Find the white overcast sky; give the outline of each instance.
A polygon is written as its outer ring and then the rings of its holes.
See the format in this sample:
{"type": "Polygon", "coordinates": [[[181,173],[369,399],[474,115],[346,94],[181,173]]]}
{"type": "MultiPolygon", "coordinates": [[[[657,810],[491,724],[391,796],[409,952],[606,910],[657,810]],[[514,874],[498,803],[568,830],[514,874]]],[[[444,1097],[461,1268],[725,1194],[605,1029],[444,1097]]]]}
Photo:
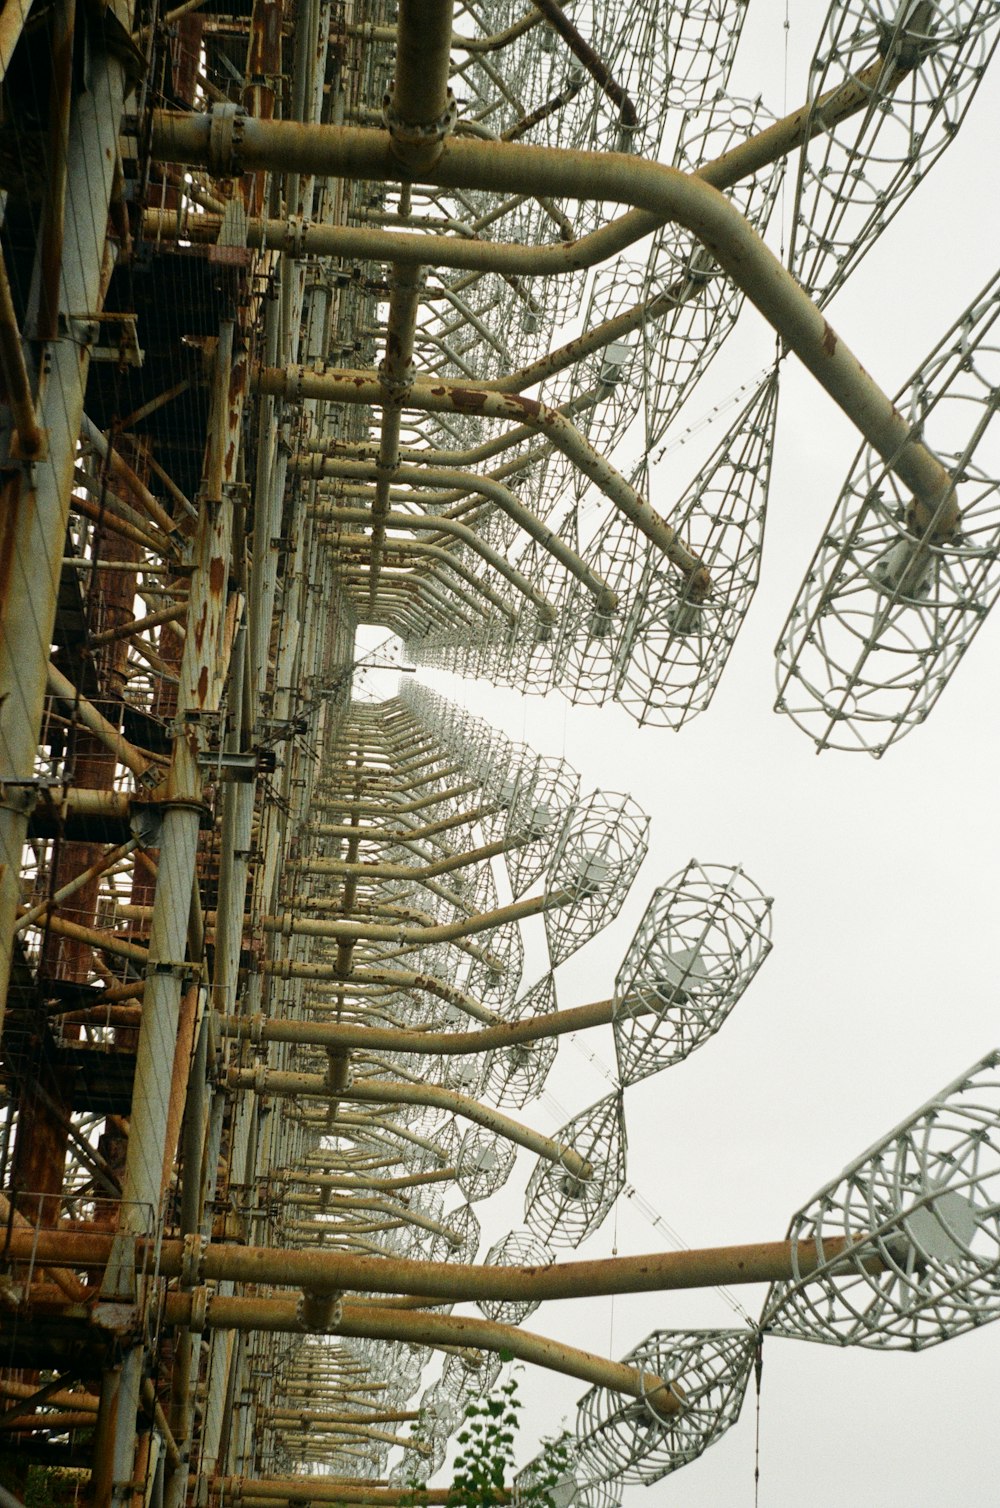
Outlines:
{"type": "MultiPolygon", "coordinates": [[[[1000,617],[988,622],[930,718],[877,762],[863,755],[817,754],[807,737],[774,711],[774,643],[858,447],[852,427],[806,374],[788,360],[783,376],[762,583],[712,707],[679,733],[640,729],[617,707],[584,710],[420,670],[419,677],[541,752],[566,754],[590,788],[630,792],[652,816],[651,849],[620,919],[558,973],[561,1006],[605,997],[651,891],[690,860],[740,865],[774,898],[774,952],[720,1034],[683,1064],[628,1090],[629,1180],[691,1247],[782,1238],[790,1216],[853,1157],[999,1041],[996,1007],[1000,712],[996,695],[1000,617]]],[[[850,1503],[857,1508],[929,1508],[1000,1503],[1000,1325],[918,1355],[878,1354],[771,1340],[765,1346],[761,1425],[761,1508],[850,1503]]],[[[1000,135],[1000,65],[995,63],[957,140],[829,309],[830,321],[888,392],[897,389],[994,271],[999,223],[994,156],[1000,135]]],[[[709,1292],[544,1305],[526,1326],[616,1358],[655,1329],[739,1324],[719,1295],[709,1292]]],[[[675,1502],[687,1508],[749,1508],[754,1502],[754,1401],[751,1388],[740,1423],[702,1459],[649,1489],[627,1488],[627,1507],[675,1502]]],[[[783,108],[784,0],[753,0],[730,93],[757,95],[778,115],[783,108]]],[[[767,361],[771,337],[751,309],[685,412],[681,425],[693,424],[767,361]]],[[[610,1088],[571,1042],[563,1042],[545,1096],[524,1117],[548,1131],[610,1088]]],[[[582,1385],[539,1371],[523,1377],[525,1448],[572,1416],[582,1385]]],[[[670,1244],[624,1199],[580,1254],[647,1252],[670,1244]]],[[[787,109],[804,100],[808,63],[826,6],[814,0],[791,0],[787,109]]],[[[520,1219],[518,1201],[533,1161],[525,1153],[504,1195],[490,1206],[483,1247],[520,1219]]],[[[670,460],[678,495],[724,430],[726,417],[670,460]]],[[[608,1066],[614,1061],[610,1032],[600,1031],[587,1044],[608,1066]]],[[[750,1287],[738,1295],[756,1317],[764,1291],[750,1287]]],[[[652,499],[669,516],[670,497],[652,499]]]]}

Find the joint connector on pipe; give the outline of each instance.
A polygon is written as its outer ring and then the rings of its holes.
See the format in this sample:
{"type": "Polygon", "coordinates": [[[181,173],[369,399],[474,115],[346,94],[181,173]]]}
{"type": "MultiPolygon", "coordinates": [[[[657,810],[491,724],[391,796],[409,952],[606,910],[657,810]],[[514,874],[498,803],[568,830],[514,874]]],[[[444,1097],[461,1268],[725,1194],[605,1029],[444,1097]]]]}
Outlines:
{"type": "Polygon", "coordinates": [[[307,244],[306,239],[311,223],[308,219],[301,215],[294,214],[288,216],[286,224],[286,236],[284,249],[289,256],[298,259],[304,258],[307,254],[307,244]]]}
{"type": "Polygon", "coordinates": [[[351,1088],[354,1076],[350,1061],[350,1053],[342,1050],[328,1049],[328,1064],[327,1079],[331,1092],[335,1094],[345,1092],[351,1088]]]}
{"type": "Polygon", "coordinates": [[[338,1329],[342,1322],[343,1314],[342,1295],[337,1293],[321,1293],[305,1290],[296,1305],[296,1320],[302,1330],[311,1333],[329,1333],[338,1329]]]}
{"type": "Polygon", "coordinates": [[[200,1334],[208,1328],[208,1318],[212,1295],[207,1285],[202,1284],[192,1290],[188,1327],[192,1332],[200,1334]]]}
{"type": "Polygon", "coordinates": [[[222,103],[216,102],[211,106],[209,136],[209,163],[211,171],[218,177],[240,177],[243,171],[240,154],[247,113],[243,107],[232,102],[222,103]]]}
{"type": "Polygon", "coordinates": [[[458,116],[458,106],[453,92],[448,88],[446,109],[437,119],[425,122],[408,121],[401,118],[394,106],[392,92],[386,94],[383,103],[383,116],[390,135],[392,154],[407,175],[417,176],[431,169],[441,157],[445,140],[453,132],[458,116]]]}
{"type": "Polygon", "coordinates": [[[202,1236],[196,1232],[184,1236],[181,1264],[180,1281],[183,1289],[194,1289],[204,1283],[205,1249],[206,1244],[202,1236]]]}

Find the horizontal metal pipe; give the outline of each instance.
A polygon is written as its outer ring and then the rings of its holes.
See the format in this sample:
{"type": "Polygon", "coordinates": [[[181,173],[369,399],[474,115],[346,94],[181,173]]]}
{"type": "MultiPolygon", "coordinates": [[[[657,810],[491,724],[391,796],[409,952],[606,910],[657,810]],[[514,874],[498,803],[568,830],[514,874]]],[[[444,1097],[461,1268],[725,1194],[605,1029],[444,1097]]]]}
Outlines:
{"type": "Polygon", "coordinates": [[[290,866],[302,873],[340,875],[352,875],[359,879],[421,880],[434,878],[467,866],[484,862],[500,855],[517,846],[516,839],[505,838],[461,853],[448,855],[443,858],[420,865],[396,865],[385,863],[354,863],[333,859],[303,859],[290,866]]]}
{"type": "MultiPolygon", "coordinates": [[[[530,11],[502,32],[484,36],[466,37],[453,33],[450,44],[451,50],[473,54],[502,50],[529,30],[541,24],[541,15],[530,11]]],[[[346,30],[348,35],[357,36],[365,40],[394,44],[397,36],[396,28],[365,22],[358,22],[347,25],[346,30]]]]}
{"type": "MultiPolygon", "coordinates": [[[[540,615],[550,622],[555,620],[556,611],[539,590],[519,571],[477,535],[474,530],[454,520],[445,520],[402,512],[389,512],[384,521],[387,530],[400,529],[448,534],[464,543],[508,580],[537,607],[540,615]]],[[[320,501],[312,509],[315,517],[336,522],[371,524],[371,514],[367,509],[331,504],[320,501]]]]}
{"type": "MultiPolygon", "coordinates": [[[[449,550],[439,545],[421,540],[388,540],[384,537],[392,529],[384,515],[381,520],[383,539],[380,549],[387,557],[396,557],[399,564],[418,573],[427,561],[457,575],[500,612],[510,625],[517,624],[517,611],[449,550]]],[[[369,571],[374,554],[371,536],[339,533],[334,537],[337,565],[349,558],[357,561],[363,571],[367,563],[369,571]]],[[[557,612],[523,575],[515,585],[538,609],[545,622],[555,622],[557,612]]],[[[373,515],[363,510],[354,509],[352,521],[369,525],[373,524],[373,515]]],[[[316,516],[323,517],[322,506],[318,505],[312,510],[316,516]]]]}
{"type": "MultiPolygon", "coordinates": [[[[249,220],[247,236],[248,245],[282,252],[290,257],[341,257],[347,260],[386,260],[402,265],[432,265],[482,273],[496,271],[502,275],[563,276],[598,265],[654,232],[662,222],[654,215],[634,211],[570,243],[562,242],[535,247],[431,234],[418,235],[358,226],[311,224],[297,220],[249,220]]],[[[143,213],[143,230],[149,240],[183,239],[202,244],[216,242],[221,221],[218,215],[198,215],[151,207],[143,213]]]]}
{"type": "MultiPolygon", "coordinates": [[[[694,580],[699,597],[710,589],[706,570],[666,521],[560,411],[535,399],[425,378],[408,389],[404,406],[422,411],[505,420],[543,433],[554,448],[565,454],[672,563],[694,580]]],[[[257,391],[296,401],[302,398],[325,398],[344,404],[379,405],[388,397],[379,373],[348,370],[316,371],[295,367],[258,369],[252,381],[257,391]]],[[[489,496],[489,487],[479,488],[489,496]]]]}
{"type": "MultiPolygon", "coordinates": [[[[731,202],[707,181],[658,163],[614,153],[599,154],[499,142],[486,143],[462,138],[447,141],[427,178],[438,187],[546,194],[558,198],[608,200],[632,205],[656,225],[670,220],[683,225],[701,241],[917,499],[917,525],[947,531],[957,519],[951,478],[936,456],[911,433],[911,426],[731,202]]],[[[244,170],[273,168],[337,176],[398,181],[399,176],[385,132],[246,120],[239,147],[239,166],[244,170]]],[[[152,154],[167,161],[207,165],[224,176],[233,173],[234,158],[212,140],[212,117],[153,113],[152,154]]]]}
{"type": "Polygon", "coordinates": [[[105,746],[118,762],[126,767],[141,781],[151,769],[156,770],[155,760],[145,755],[126,739],[72,683],[50,662],[47,671],[48,691],[70,709],[79,721],[105,746]]]}
{"type": "MultiPolygon", "coordinates": [[[[854,1243],[843,1237],[823,1236],[821,1252],[814,1241],[789,1241],[666,1252],[586,1261],[556,1262],[544,1267],[454,1265],[380,1256],[358,1256],[319,1250],[305,1251],[220,1244],[206,1247],[201,1265],[204,1280],[282,1286],[318,1292],[412,1293],[452,1302],[486,1300],[529,1301],[791,1281],[803,1278],[850,1252],[854,1243]]],[[[13,1229],[5,1239],[10,1259],[81,1268],[104,1267],[111,1252],[111,1234],[13,1229]]],[[[185,1256],[183,1242],[165,1239],[160,1250],[160,1271],[167,1278],[180,1277],[185,1256]]],[[[155,1254],[151,1245],[139,1239],[135,1253],[137,1268],[155,1254]]],[[[881,1264],[875,1253],[864,1259],[869,1270],[878,1272],[881,1264]]]]}
{"type": "MultiPolygon", "coordinates": [[[[341,1194],[320,1200],[314,1195],[285,1193],[283,1203],[286,1211],[297,1208],[306,1214],[310,1208],[330,1213],[357,1211],[366,1211],[393,1217],[396,1221],[410,1224],[443,1238],[452,1249],[457,1250],[463,1246],[463,1238],[456,1230],[407,1203],[397,1200],[341,1194]]],[[[315,1222],[288,1220],[286,1227],[307,1230],[324,1229],[331,1234],[330,1225],[322,1226],[315,1222]]]]}
{"type": "MultiPolygon", "coordinates": [[[[344,1303],[341,1318],[327,1334],[357,1338],[375,1338],[434,1346],[465,1347],[509,1353],[517,1358],[637,1398],[646,1397],[659,1412],[674,1413],[683,1409],[682,1398],[660,1378],[537,1334],[489,1320],[344,1303]]],[[[303,1334],[299,1306],[294,1299],[213,1297],[208,1300],[205,1321],[209,1329],[265,1330],[303,1334]]],[[[165,1323],[182,1326],[190,1322],[194,1299],[189,1293],[171,1293],[166,1296],[164,1312],[165,1323]]]]}
{"type": "Polygon", "coordinates": [[[106,853],[97,861],[53,893],[19,916],[14,928],[15,934],[32,925],[53,908],[81,889],[91,880],[99,877],[120,860],[130,854],[138,844],[134,838],[106,853]]]}
{"type": "Polygon", "coordinates": [[[347,1103],[410,1104],[442,1108],[482,1126],[554,1163],[564,1167],[575,1177],[585,1181],[594,1175],[592,1166],[569,1146],[555,1141],[471,1097],[439,1085],[406,1083],[402,1081],[357,1080],[334,1094],[326,1075],[284,1072],[260,1066],[256,1068],[229,1068],[226,1079],[228,1088],[251,1090],[266,1095],[328,1099],[336,1098],[347,1103]]]}
{"type": "MultiPolygon", "coordinates": [[[[64,1390],[54,1393],[48,1393],[45,1405],[96,1414],[100,1400],[96,1394],[64,1390]]],[[[0,1378],[0,1395],[17,1399],[27,1399],[34,1396],[38,1391],[38,1384],[27,1384],[0,1378]]]]}
{"type": "MultiPolygon", "coordinates": [[[[255,1508],[259,1505],[285,1504],[299,1508],[306,1502],[346,1504],[354,1508],[400,1508],[413,1502],[413,1489],[405,1486],[382,1487],[331,1480],[319,1475],[271,1479],[240,1477],[214,1477],[209,1484],[216,1502],[236,1508],[255,1508]]],[[[453,1504],[453,1488],[421,1488],[419,1495],[420,1504],[432,1508],[453,1504]]],[[[496,1488],[493,1495],[497,1504],[509,1503],[513,1497],[510,1489],[496,1488]]]]}
{"type": "MultiPolygon", "coordinates": [[[[434,235],[417,236],[293,220],[249,220],[248,245],[284,251],[288,255],[341,255],[348,258],[419,262],[435,266],[552,276],[565,275],[592,266],[625,249],[657,227],[656,217],[637,210],[566,245],[525,246],[434,235]]],[[[859,111],[871,108],[875,92],[892,93],[913,67],[888,66],[879,57],[853,77],[694,171],[692,176],[724,191],[859,111]]],[[[212,216],[187,216],[180,221],[176,210],[146,210],[145,233],[154,239],[174,236],[215,243],[221,220],[212,216]]],[[[639,305],[633,312],[640,324],[646,307],[639,305]]]]}
{"type": "Polygon", "coordinates": [[[161,609],[112,629],[90,636],[89,645],[94,648],[132,637],[150,628],[169,623],[175,623],[179,619],[186,616],[186,602],[161,609]]]}
{"type": "MultiPolygon", "coordinates": [[[[5,1243],[8,1247],[20,1236],[26,1240],[33,1240],[37,1233],[36,1227],[0,1192],[0,1220],[6,1228],[5,1243]]],[[[84,1296],[84,1289],[76,1273],[63,1266],[49,1263],[45,1265],[48,1275],[70,1302],[80,1302],[84,1296]]],[[[33,1246],[27,1258],[34,1263],[37,1257],[33,1246]]]]}
{"type": "Polygon", "coordinates": [[[335,982],[349,977],[351,983],[386,985],[391,989],[423,991],[456,1006],[474,1019],[493,1024],[497,1015],[459,988],[430,974],[423,972],[368,966],[350,969],[349,975],[332,962],[309,962],[277,958],[262,960],[261,972],[279,977],[321,980],[335,982]]]}
{"type": "Polygon", "coordinates": [[[360,1049],[445,1055],[462,1055],[496,1050],[609,1023],[615,1017],[615,1000],[605,1000],[572,1009],[527,1017],[513,1022],[503,1022],[476,1032],[441,1032],[382,1028],[364,1025],[228,1016],[220,1018],[219,1027],[222,1036],[253,1041],[278,1041],[351,1050],[360,1049]]]}
{"type": "MultiPolygon", "coordinates": [[[[392,477],[402,486],[462,488],[493,503],[551,555],[594,596],[599,611],[612,612],[617,606],[617,596],[604,580],[541,519],[524,506],[511,490],[496,479],[450,468],[398,465],[392,477]]],[[[374,467],[369,464],[317,457],[304,458],[298,463],[305,474],[344,478],[365,478],[373,475],[374,467]]],[[[462,538],[475,532],[467,526],[443,517],[418,515],[415,520],[406,512],[390,515],[402,527],[454,534],[462,538]]]]}
{"type": "MultiPolygon", "coordinates": [[[[28,923],[29,926],[44,926],[49,932],[79,941],[107,954],[128,959],[136,964],[145,965],[149,959],[149,951],[146,947],[99,928],[90,928],[70,921],[58,915],[47,915],[43,921],[36,919],[28,923]]],[[[99,998],[103,1001],[112,998],[108,992],[102,992],[99,998]]]]}
{"type": "Polygon", "coordinates": [[[287,1420],[292,1422],[325,1423],[375,1424],[416,1421],[421,1417],[418,1410],[390,1410],[375,1412],[328,1411],[324,1412],[307,1409],[295,1409],[285,1406],[278,1406],[268,1410],[268,1416],[277,1423],[287,1420]]]}
{"type": "MultiPolygon", "coordinates": [[[[364,838],[389,844],[410,842],[432,837],[456,827],[466,826],[497,814],[501,807],[477,807],[454,814],[433,823],[416,825],[411,828],[388,829],[371,826],[360,827],[360,831],[364,838]]],[[[326,837],[354,837],[359,829],[353,825],[316,822],[308,822],[306,831],[317,836],[326,837]]]]}
{"type": "MultiPolygon", "coordinates": [[[[562,891],[529,898],[487,913],[479,913],[458,921],[427,926],[412,926],[372,922],[340,921],[303,917],[296,910],[262,918],[261,924],[263,931],[288,936],[310,936],[347,941],[369,940],[419,945],[458,940],[507,923],[519,921],[565,903],[573,897],[570,891],[562,891]]],[[[309,897],[300,897],[301,907],[308,907],[309,897]]]]}

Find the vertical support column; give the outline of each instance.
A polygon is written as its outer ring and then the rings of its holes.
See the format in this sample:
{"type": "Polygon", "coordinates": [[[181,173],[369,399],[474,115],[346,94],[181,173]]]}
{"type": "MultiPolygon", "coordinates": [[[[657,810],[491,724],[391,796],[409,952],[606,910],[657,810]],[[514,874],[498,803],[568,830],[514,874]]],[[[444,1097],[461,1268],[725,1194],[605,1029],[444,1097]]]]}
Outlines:
{"type": "Polygon", "coordinates": [[[59,299],[59,337],[48,345],[37,407],[48,445],[45,459],[21,465],[11,460],[0,498],[0,1029],[8,988],[23,846],[34,801],[34,763],[41,722],[76,452],[89,365],[92,331],[80,317],[100,310],[107,247],[105,239],[126,86],[125,63],[102,47],[96,27],[89,48],[87,86],[76,98],[70,124],[64,217],[66,246],[72,249],[62,265],[59,299]]]}
{"type": "MultiPolygon", "coordinates": [[[[203,798],[203,784],[199,758],[207,743],[208,723],[219,710],[227,668],[223,654],[232,536],[232,507],[227,488],[237,477],[240,431],[247,373],[245,354],[234,352],[234,325],[228,321],[221,326],[215,358],[204,489],[201,497],[171,764],[166,782],[161,849],[150,936],[149,958],[138,1047],[120,1232],[105,1281],[105,1293],[119,1293],[134,1265],[128,1257],[129,1236],[140,1233],[152,1210],[159,1219],[170,1092],[186,964],[187,937],[203,798]]],[[[127,1354],[121,1371],[114,1448],[114,1497],[123,1503],[129,1495],[135,1446],[135,1427],[144,1352],[140,1341],[127,1354]]]]}

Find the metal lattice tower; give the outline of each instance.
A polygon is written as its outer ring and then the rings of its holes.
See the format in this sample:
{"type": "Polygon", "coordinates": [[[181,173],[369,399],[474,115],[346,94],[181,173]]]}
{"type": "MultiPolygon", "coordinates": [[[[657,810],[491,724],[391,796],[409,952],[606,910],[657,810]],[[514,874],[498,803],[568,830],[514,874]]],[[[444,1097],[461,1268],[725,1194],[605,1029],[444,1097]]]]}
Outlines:
{"type": "MultiPolygon", "coordinates": [[[[829,306],[962,129],[1000,37],[999,0],[831,0],[793,110],[730,91],[751,10],[747,0],[490,0],[193,0],[7,0],[0,15],[0,1485],[18,1503],[44,1479],[93,1508],[401,1502],[446,1466],[470,1401],[490,1394],[506,1357],[584,1384],[554,1504],[601,1508],[689,1463],[732,1427],[771,1337],[919,1350],[984,1324],[998,1311],[995,1051],[818,1192],[780,1242],[593,1258],[588,1243],[631,1197],[627,1152],[639,1087],[719,1034],[769,955],[771,898],[732,856],[693,858],[667,882],[646,880],[651,818],[628,793],[591,788],[567,757],[517,739],[438,690],[437,670],[594,710],[613,703],[654,741],[709,709],[757,591],[786,366],[800,364],[858,432],[862,446],[780,634],[778,708],[819,747],[881,754],[929,715],[998,595],[998,284],[949,292],[948,329],[893,400],[828,321],[829,306]],[[525,1324],[549,1300],[770,1284],[758,1324],[649,1331],[614,1360],[584,1325],[573,1344],[525,1324]],[[758,344],[705,460],[679,475],[692,398],[739,326],[758,344]],[[615,1045],[606,1090],[548,1114],[547,1086],[564,1040],[594,1029],[615,1045]],[[608,930],[629,902],[653,890],[623,953],[608,930]]],[[[502,1488],[519,1502],[545,1477],[544,1453],[502,1488]]]]}

